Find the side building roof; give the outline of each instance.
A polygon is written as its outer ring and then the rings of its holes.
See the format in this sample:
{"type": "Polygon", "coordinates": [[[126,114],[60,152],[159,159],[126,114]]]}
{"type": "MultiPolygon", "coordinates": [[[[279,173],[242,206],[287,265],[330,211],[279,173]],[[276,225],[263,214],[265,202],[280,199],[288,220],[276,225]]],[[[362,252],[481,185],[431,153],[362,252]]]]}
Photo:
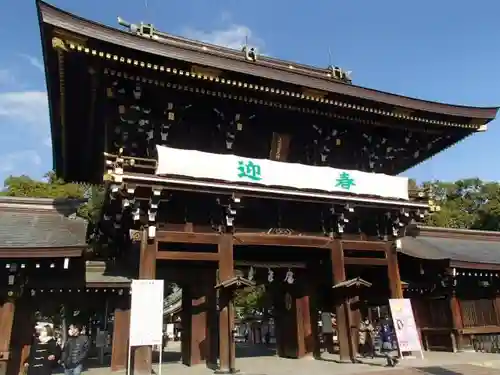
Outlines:
{"type": "Polygon", "coordinates": [[[59,200],[39,198],[0,197],[0,253],[5,257],[15,257],[80,256],[86,246],[87,222],[75,216],[78,206],[84,202],[80,200],[69,200],[65,199],[59,200]]]}
{"type": "Polygon", "coordinates": [[[500,265],[500,232],[443,228],[419,227],[420,233],[417,237],[406,237],[402,239],[402,247],[400,252],[415,258],[431,260],[442,260],[449,261],[451,266],[466,268],[486,268],[490,266],[494,267],[500,265]]]}

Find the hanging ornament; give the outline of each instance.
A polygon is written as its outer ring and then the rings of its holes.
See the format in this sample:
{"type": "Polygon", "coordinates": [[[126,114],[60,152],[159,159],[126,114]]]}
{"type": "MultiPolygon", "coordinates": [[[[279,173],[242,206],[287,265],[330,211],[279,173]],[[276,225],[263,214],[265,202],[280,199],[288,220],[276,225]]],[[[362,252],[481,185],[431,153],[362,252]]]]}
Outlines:
{"type": "Polygon", "coordinates": [[[272,283],[274,280],[274,271],[270,268],[268,268],[268,278],[267,278],[269,283],[272,283]]]}
{"type": "Polygon", "coordinates": [[[254,279],[254,271],[253,267],[250,267],[248,274],[248,280],[253,281],[254,279]]]}
{"type": "Polygon", "coordinates": [[[140,85],[138,84],[137,84],[133,92],[133,95],[136,100],[139,100],[141,98],[142,94],[142,89],[140,85]]]}
{"type": "Polygon", "coordinates": [[[286,273],[284,281],[288,283],[289,284],[293,284],[295,280],[294,277],[294,275],[291,269],[288,269],[287,273],[286,273]]]}

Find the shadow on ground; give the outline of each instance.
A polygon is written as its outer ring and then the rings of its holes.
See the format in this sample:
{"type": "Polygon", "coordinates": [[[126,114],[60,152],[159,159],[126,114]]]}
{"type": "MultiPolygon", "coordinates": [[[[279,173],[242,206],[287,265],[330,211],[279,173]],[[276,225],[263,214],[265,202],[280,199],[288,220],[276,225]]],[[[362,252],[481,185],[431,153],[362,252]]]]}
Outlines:
{"type": "Polygon", "coordinates": [[[276,349],[274,345],[267,346],[262,344],[238,343],[236,343],[236,358],[242,358],[265,357],[271,357],[276,355],[276,349]]]}

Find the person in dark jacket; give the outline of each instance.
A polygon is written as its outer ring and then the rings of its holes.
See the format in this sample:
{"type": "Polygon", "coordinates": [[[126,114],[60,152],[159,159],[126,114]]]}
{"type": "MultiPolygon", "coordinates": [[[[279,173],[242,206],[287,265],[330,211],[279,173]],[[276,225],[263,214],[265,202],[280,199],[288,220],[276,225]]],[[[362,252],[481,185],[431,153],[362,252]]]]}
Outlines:
{"type": "Polygon", "coordinates": [[[68,330],[68,338],[64,346],[62,354],[62,360],[65,370],[65,375],[80,375],[83,370],[83,364],[89,352],[89,342],[88,337],[82,334],[82,326],[75,324],[71,324],[68,330]]]}
{"type": "Polygon", "coordinates": [[[392,326],[388,317],[381,322],[380,331],[380,337],[382,345],[381,350],[385,357],[387,362],[385,366],[392,367],[397,365],[399,361],[397,356],[392,356],[393,349],[394,334],[392,326]]]}
{"type": "Polygon", "coordinates": [[[25,363],[25,367],[27,370],[27,375],[51,375],[53,370],[56,366],[61,354],[61,350],[54,337],[54,333],[52,327],[49,325],[45,325],[38,331],[31,347],[27,363],[25,363]]]}

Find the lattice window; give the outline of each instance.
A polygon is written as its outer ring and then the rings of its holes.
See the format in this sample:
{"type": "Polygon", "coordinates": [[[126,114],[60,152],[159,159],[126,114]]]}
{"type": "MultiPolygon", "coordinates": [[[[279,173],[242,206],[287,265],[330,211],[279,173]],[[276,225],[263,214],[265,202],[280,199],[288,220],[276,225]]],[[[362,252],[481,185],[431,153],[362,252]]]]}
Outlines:
{"type": "Polygon", "coordinates": [[[495,304],[493,299],[479,299],[475,300],[461,300],[460,305],[464,327],[474,327],[496,325],[498,324],[498,320],[496,314],[495,308],[495,304]]]}
{"type": "Polygon", "coordinates": [[[448,300],[442,299],[437,300],[418,300],[412,301],[415,316],[418,326],[422,328],[445,328],[450,326],[451,322],[451,317],[450,308],[448,300]]]}

